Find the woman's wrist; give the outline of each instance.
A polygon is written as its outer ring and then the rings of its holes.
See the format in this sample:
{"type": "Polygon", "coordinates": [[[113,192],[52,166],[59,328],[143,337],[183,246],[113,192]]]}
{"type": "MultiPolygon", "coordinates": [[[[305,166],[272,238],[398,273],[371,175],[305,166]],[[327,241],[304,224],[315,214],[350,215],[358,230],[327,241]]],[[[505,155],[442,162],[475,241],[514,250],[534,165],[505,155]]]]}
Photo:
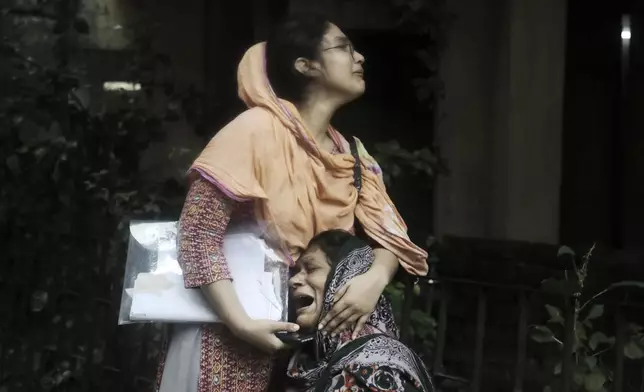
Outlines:
{"type": "Polygon", "coordinates": [[[373,264],[370,268],[376,270],[385,282],[385,286],[391,282],[398,271],[398,267],[400,264],[398,257],[389,250],[384,248],[377,248],[373,250],[375,257],[373,264]]]}
{"type": "Polygon", "coordinates": [[[377,268],[372,268],[368,270],[367,274],[371,277],[370,280],[378,287],[383,290],[391,281],[386,271],[381,268],[375,267],[377,268]]]}
{"type": "Polygon", "coordinates": [[[245,314],[245,311],[243,315],[237,315],[237,317],[232,318],[224,322],[230,331],[238,338],[245,333],[246,329],[253,320],[245,314]]]}
{"type": "Polygon", "coordinates": [[[397,256],[387,249],[381,248],[374,249],[375,259],[369,271],[370,274],[375,282],[383,289],[392,281],[396,274],[399,266],[399,262],[397,256]]]}
{"type": "Polygon", "coordinates": [[[373,282],[373,286],[377,288],[380,293],[384,292],[385,288],[388,286],[391,281],[388,276],[387,273],[379,269],[371,269],[366,273],[370,276],[369,281],[373,282]]]}

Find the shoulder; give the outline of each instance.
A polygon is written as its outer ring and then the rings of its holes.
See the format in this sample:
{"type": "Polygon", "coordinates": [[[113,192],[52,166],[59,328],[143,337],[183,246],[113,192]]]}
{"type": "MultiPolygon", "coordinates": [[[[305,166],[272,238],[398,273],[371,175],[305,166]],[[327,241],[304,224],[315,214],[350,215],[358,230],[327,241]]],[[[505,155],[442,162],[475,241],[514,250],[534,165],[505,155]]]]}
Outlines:
{"type": "Polygon", "coordinates": [[[361,140],[356,137],[352,138],[355,140],[358,153],[365,166],[370,170],[379,176],[382,176],[382,170],[377,161],[367,150],[361,140]]]}
{"type": "Polygon", "coordinates": [[[244,136],[245,137],[250,137],[273,128],[274,115],[262,108],[256,107],[244,111],[226,125],[216,134],[215,138],[224,136],[224,137],[231,133],[234,133],[236,137],[244,136]]]}
{"type": "Polygon", "coordinates": [[[253,121],[270,123],[274,120],[275,116],[268,110],[264,108],[260,107],[253,107],[242,112],[237,118],[241,121],[253,121]]]}

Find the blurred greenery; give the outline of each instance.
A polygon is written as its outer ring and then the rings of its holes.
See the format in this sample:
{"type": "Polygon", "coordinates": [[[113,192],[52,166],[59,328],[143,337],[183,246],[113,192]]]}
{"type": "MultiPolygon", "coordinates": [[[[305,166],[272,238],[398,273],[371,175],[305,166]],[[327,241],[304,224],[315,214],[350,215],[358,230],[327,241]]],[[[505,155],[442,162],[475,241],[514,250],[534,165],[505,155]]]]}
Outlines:
{"type": "MultiPolygon", "coordinates": [[[[81,43],[88,32],[88,23],[80,17],[80,2],[70,0],[52,0],[30,8],[20,1],[4,4],[1,15],[0,72],[0,234],[4,254],[0,282],[5,317],[0,321],[0,385],[2,390],[87,390],[99,388],[103,371],[127,371],[136,368],[149,375],[160,347],[161,328],[138,326],[117,335],[114,331],[123,275],[123,258],[127,244],[127,224],[134,219],[159,219],[178,216],[184,193],[182,187],[172,182],[150,183],[141,176],[139,166],[143,152],[151,145],[164,140],[163,123],[169,120],[170,109],[162,112],[150,110],[146,89],[155,87],[155,80],[145,79],[145,66],[160,60],[140,45],[141,50],[133,54],[128,72],[134,80],[142,80],[143,91],[108,91],[111,105],[100,110],[90,110],[85,98],[90,80],[84,63],[86,52],[81,43]],[[113,347],[126,344],[129,355],[118,368],[113,347]]],[[[189,113],[183,106],[178,116],[189,113]]],[[[100,84],[91,88],[103,90],[100,84]]]]}
{"type": "MultiPolygon", "coordinates": [[[[609,291],[619,288],[644,288],[644,282],[632,281],[625,281],[614,283],[595,294],[588,293],[586,289],[590,263],[594,247],[579,259],[573,249],[562,245],[557,255],[566,262],[571,262],[572,272],[567,270],[563,279],[549,278],[543,281],[542,288],[546,292],[567,298],[573,298],[573,336],[574,340],[572,349],[573,363],[572,376],[573,390],[585,392],[602,392],[612,390],[614,359],[613,351],[616,339],[603,328],[602,318],[604,317],[605,305],[597,302],[609,291]]],[[[564,354],[564,327],[566,323],[566,313],[562,308],[546,303],[545,308],[549,317],[546,324],[532,326],[531,337],[536,342],[555,346],[554,355],[544,357],[543,361],[550,366],[553,377],[552,383],[544,388],[544,392],[555,390],[561,385],[562,363],[561,359],[564,354]]],[[[622,349],[626,358],[636,360],[644,358],[644,328],[635,324],[629,324],[626,343],[622,349]]]]}

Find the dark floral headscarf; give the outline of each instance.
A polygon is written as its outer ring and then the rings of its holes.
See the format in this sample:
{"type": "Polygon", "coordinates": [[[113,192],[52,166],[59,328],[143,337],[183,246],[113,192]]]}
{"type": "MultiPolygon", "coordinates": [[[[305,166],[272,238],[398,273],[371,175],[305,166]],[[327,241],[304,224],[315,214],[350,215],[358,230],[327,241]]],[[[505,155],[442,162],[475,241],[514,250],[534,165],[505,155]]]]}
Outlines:
{"type": "MultiPolygon", "coordinates": [[[[398,340],[399,334],[390,303],[382,296],[357,340],[351,341],[351,332],[346,332],[334,337],[318,332],[316,336],[318,359],[305,350],[298,351],[291,359],[288,374],[292,379],[302,382],[304,391],[428,391],[433,391],[431,380],[424,366],[416,354],[398,340]]],[[[323,307],[320,320],[331,310],[335,294],[351,279],[368,271],[374,260],[374,253],[371,247],[356,237],[351,237],[341,248],[336,255],[326,255],[334,262],[325,287],[323,307]]]]}

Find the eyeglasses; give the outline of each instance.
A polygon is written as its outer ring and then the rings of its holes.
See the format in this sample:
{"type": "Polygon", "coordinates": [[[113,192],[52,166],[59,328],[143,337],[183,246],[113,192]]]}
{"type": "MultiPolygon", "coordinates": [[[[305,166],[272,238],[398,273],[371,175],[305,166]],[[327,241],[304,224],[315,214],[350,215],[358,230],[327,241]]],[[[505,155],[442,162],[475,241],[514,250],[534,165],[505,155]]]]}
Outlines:
{"type": "Polygon", "coordinates": [[[352,43],[346,43],[332,47],[322,49],[323,53],[325,51],[336,50],[340,50],[344,51],[348,53],[353,57],[351,58],[355,58],[355,51],[352,43]]]}

